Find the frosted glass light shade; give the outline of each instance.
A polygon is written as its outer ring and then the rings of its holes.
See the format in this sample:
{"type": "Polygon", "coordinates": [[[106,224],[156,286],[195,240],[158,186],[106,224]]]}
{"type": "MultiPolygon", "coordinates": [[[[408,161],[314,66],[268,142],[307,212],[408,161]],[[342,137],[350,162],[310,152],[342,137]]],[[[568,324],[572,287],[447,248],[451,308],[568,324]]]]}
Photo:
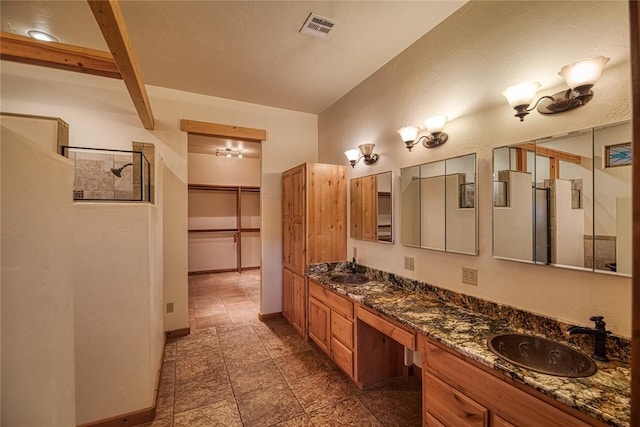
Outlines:
{"type": "Polygon", "coordinates": [[[351,149],[350,149],[344,152],[345,155],[350,162],[354,162],[358,160],[360,152],[360,150],[355,148],[351,149]]]}
{"type": "Polygon", "coordinates": [[[364,143],[366,144],[362,144],[358,145],[358,147],[363,156],[368,157],[373,153],[373,150],[375,146],[375,144],[371,143],[364,143]]]}
{"type": "Polygon", "coordinates": [[[419,128],[415,126],[408,126],[398,129],[397,131],[400,135],[404,143],[405,142],[409,141],[413,141],[415,140],[419,130],[419,128]]]}
{"type": "Polygon", "coordinates": [[[530,105],[534,98],[536,93],[541,86],[539,82],[526,82],[508,87],[502,93],[505,97],[512,108],[515,108],[519,106],[526,106],[530,105]]]}
{"type": "Polygon", "coordinates": [[[439,133],[443,131],[443,129],[446,124],[447,120],[447,116],[437,116],[435,117],[430,117],[425,120],[425,124],[427,129],[431,134],[435,133],[439,133]]]}
{"type": "Polygon", "coordinates": [[[610,59],[610,58],[602,56],[591,58],[583,59],[571,64],[563,66],[558,73],[558,74],[564,78],[567,85],[572,89],[586,85],[593,86],[598,79],[600,77],[604,67],[610,59]]]}

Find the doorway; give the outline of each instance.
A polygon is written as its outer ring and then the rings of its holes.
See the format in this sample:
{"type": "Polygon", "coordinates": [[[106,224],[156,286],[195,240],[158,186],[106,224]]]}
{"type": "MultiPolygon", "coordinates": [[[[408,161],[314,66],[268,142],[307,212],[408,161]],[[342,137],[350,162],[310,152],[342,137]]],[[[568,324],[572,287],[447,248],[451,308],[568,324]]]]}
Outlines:
{"type": "Polygon", "coordinates": [[[260,262],[261,258],[260,209],[261,142],[192,133],[188,133],[188,230],[189,322],[192,328],[198,329],[253,320],[257,320],[260,306],[260,262]]]}

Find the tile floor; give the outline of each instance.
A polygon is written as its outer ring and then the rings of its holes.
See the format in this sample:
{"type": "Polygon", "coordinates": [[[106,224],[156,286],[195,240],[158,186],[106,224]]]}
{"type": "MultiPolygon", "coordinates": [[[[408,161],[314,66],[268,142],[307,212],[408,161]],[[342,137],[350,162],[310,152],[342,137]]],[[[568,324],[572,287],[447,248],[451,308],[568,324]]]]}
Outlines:
{"type": "Polygon", "coordinates": [[[258,307],[259,271],[253,270],[242,274],[230,273],[190,276],[189,291],[191,335],[167,341],[159,393],[156,418],[145,427],[170,426],[329,426],[342,425],[365,426],[420,426],[421,386],[418,378],[397,378],[363,391],[358,389],[315,344],[305,341],[282,319],[261,322],[257,320],[258,307]]]}

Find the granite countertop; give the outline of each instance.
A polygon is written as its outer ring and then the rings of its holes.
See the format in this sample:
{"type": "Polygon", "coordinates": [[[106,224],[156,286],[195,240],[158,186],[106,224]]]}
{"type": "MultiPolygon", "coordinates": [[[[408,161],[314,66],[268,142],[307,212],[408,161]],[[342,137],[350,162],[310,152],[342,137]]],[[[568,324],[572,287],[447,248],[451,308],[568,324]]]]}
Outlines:
{"type": "Polygon", "coordinates": [[[532,333],[527,330],[511,326],[509,321],[504,319],[498,320],[442,300],[430,292],[416,292],[375,278],[369,282],[357,285],[333,283],[329,278],[338,271],[309,270],[308,277],[328,288],[403,324],[432,339],[480,363],[505,374],[557,400],[607,424],[615,426],[630,426],[630,364],[614,360],[607,363],[597,362],[598,370],[593,376],[582,378],[570,378],[547,375],[516,366],[494,355],[487,347],[487,339],[495,334],[510,332],[532,333]]]}

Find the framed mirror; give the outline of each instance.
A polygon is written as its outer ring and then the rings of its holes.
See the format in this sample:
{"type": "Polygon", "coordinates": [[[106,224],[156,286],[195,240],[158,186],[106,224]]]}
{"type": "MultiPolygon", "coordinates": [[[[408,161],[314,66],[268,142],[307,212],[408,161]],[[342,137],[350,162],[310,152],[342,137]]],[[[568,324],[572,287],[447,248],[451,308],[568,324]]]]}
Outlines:
{"type": "Polygon", "coordinates": [[[405,245],[450,252],[478,255],[476,195],[475,187],[476,177],[476,153],[401,169],[401,243],[405,245]]]}
{"type": "Polygon", "coordinates": [[[631,192],[630,141],[631,130],[629,122],[604,127],[580,131],[494,149],[493,156],[493,257],[568,268],[630,275],[631,192]]]}
{"type": "Polygon", "coordinates": [[[393,243],[393,221],[392,176],[391,171],[357,178],[350,179],[350,238],[389,243],[393,243]]]}

